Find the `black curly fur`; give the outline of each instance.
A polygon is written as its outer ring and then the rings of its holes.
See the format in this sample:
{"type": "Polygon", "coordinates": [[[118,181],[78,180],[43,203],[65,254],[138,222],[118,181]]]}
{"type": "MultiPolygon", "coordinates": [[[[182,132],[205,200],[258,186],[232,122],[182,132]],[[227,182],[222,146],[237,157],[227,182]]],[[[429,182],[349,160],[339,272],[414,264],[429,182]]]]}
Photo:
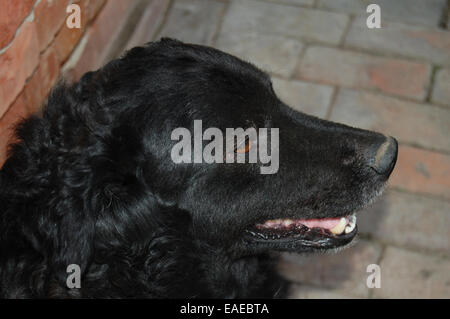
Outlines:
{"type": "Polygon", "coordinates": [[[123,58],[114,60],[98,71],[85,74],[75,85],[60,84],[52,91],[42,115],[26,119],[17,128],[18,143],[11,146],[10,155],[0,174],[0,296],[10,298],[49,297],[117,298],[210,297],[267,297],[282,296],[286,287],[272,270],[272,261],[267,254],[268,250],[251,247],[241,239],[247,225],[276,216],[336,216],[361,206],[385,183],[374,179],[373,173],[362,168],[360,146],[368,141],[379,140],[381,135],[326,122],[287,109],[275,96],[268,77],[253,66],[217,50],[166,39],[130,50],[123,58]],[[274,175],[260,175],[253,167],[258,164],[191,164],[175,165],[170,159],[170,131],[177,127],[192,127],[193,119],[201,119],[212,127],[245,127],[250,121],[260,126],[284,127],[286,133],[281,132],[280,150],[290,149],[280,155],[280,172],[274,175]],[[82,269],[82,289],[66,288],[66,266],[77,263],[82,269]],[[321,158],[325,148],[330,159],[321,158]],[[344,158],[349,165],[335,164],[344,158]]]}

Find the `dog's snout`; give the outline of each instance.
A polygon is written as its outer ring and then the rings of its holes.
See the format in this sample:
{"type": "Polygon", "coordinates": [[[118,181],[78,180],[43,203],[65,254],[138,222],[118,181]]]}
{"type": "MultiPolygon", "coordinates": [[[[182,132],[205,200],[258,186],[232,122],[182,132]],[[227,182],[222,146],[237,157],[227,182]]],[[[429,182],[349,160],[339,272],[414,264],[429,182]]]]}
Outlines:
{"type": "Polygon", "coordinates": [[[397,159],[398,147],[398,143],[394,138],[389,136],[381,144],[373,145],[371,154],[370,165],[378,174],[388,177],[391,173],[395,165],[397,159]]]}

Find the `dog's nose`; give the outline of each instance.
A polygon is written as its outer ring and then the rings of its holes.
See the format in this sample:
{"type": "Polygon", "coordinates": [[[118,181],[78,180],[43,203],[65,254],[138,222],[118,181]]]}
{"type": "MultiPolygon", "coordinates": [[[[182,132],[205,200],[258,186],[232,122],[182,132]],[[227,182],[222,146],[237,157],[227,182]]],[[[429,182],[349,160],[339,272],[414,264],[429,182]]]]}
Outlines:
{"type": "Polygon", "coordinates": [[[371,152],[373,156],[370,161],[370,166],[379,174],[384,176],[389,177],[395,165],[397,159],[398,147],[398,143],[394,138],[389,136],[385,140],[381,145],[379,144],[372,148],[373,152],[371,152]]]}

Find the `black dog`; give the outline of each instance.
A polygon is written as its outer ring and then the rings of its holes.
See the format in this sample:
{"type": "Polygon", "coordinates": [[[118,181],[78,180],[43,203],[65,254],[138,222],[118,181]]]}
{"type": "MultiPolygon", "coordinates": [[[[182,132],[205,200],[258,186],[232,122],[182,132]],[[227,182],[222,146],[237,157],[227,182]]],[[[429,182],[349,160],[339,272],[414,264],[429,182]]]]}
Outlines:
{"type": "MultiPolygon", "coordinates": [[[[60,85],[54,89],[41,116],[25,120],[17,129],[19,142],[11,146],[9,158],[0,173],[0,296],[8,298],[46,297],[277,297],[285,290],[274,273],[267,253],[272,250],[299,252],[330,249],[346,245],[356,236],[354,212],[367,205],[382,191],[396,161],[398,143],[391,137],[322,120],[292,110],[277,98],[267,75],[250,64],[215,49],[165,39],[132,49],[124,57],[111,62],[96,72],[89,72],[74,86],[60,85]],[[194,121],[200,119],[204,127],[229,128],[279,128],[279,170],[273,174],[260,174],[261,163],[173,163],[170,151],[176,142],[170,138],[174,128],[184,127],[192,130],[194,121]],[[81,288],[67,288],[67,266],[75,263],[81,268],[81,288]]],[[[247,139],[243,153],[247,153],[250,146],[247,139]]]]}

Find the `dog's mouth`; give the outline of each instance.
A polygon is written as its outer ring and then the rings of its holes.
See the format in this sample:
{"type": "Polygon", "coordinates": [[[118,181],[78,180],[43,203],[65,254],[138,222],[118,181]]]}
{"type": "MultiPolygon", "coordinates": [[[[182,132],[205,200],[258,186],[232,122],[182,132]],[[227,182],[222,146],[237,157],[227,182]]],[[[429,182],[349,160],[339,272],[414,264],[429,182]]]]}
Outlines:
{"type": "Polygon", "coordinates": [[[246,230],[247,240],[255,244],[265,244],[274,249],[279,250],[294,250],[298,251],[303,250],[326,249],[336,248],[350,243],[357,233],[356,218],[356,214],[335,218],[309,219],[284,219],[268,220],[263,223],[259,223],[246,230]]]}

